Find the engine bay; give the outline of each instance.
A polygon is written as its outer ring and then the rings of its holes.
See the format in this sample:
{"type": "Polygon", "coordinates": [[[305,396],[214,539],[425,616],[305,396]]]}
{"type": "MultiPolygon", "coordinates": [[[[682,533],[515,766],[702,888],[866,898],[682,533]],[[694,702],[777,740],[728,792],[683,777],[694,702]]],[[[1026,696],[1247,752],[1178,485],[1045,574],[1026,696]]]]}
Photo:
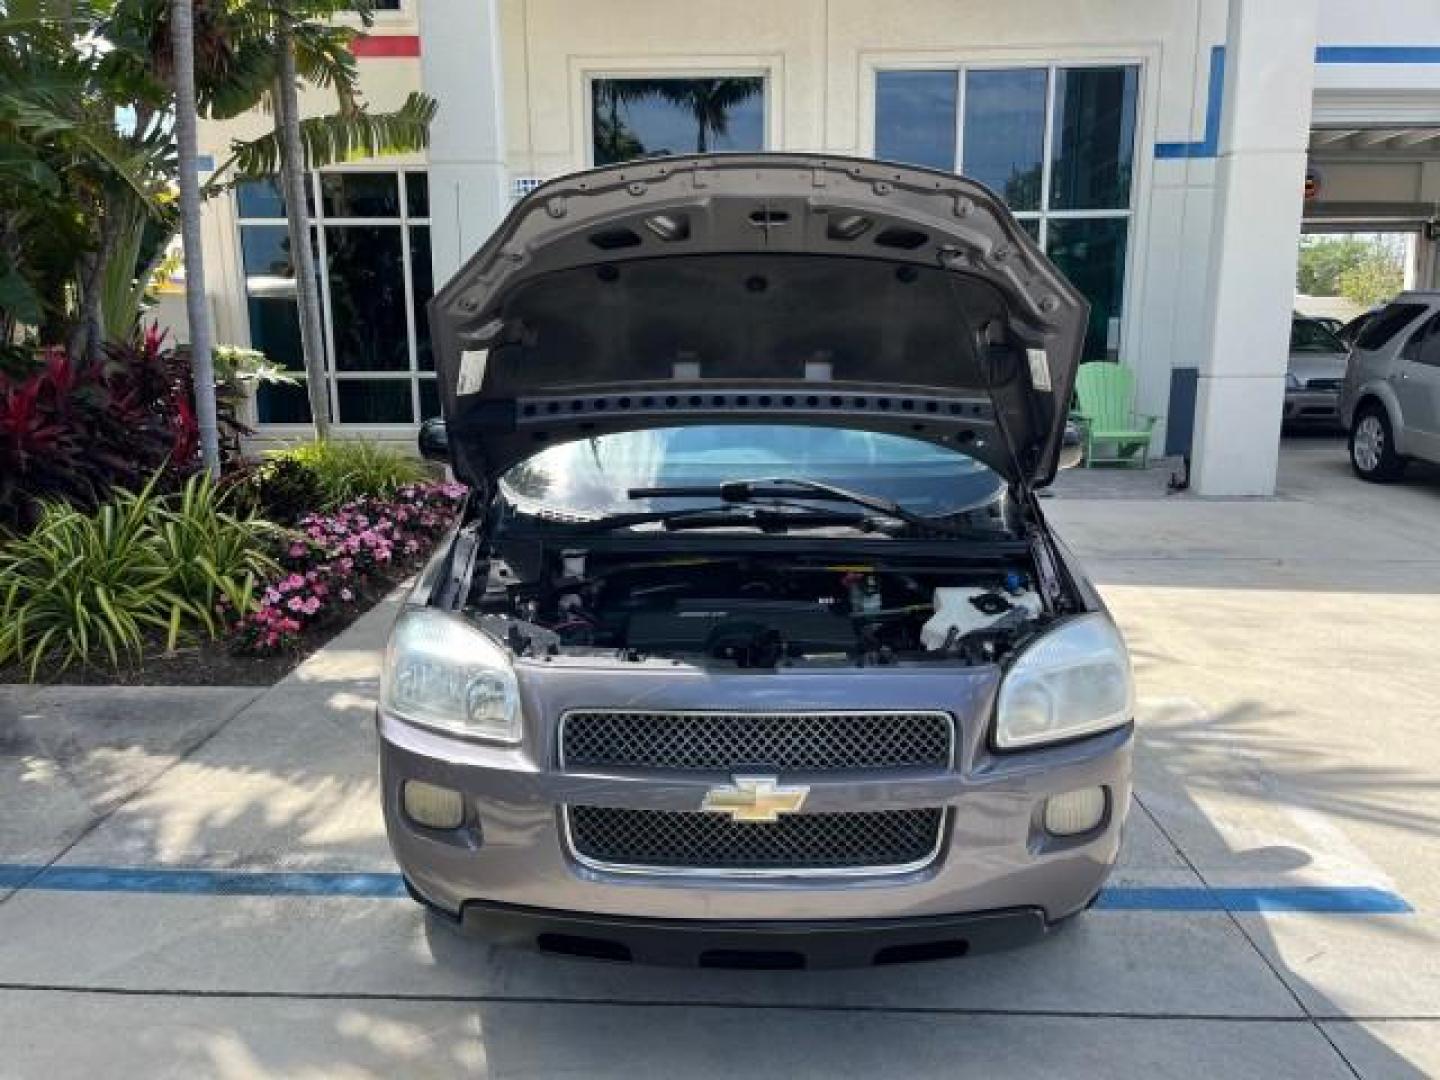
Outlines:
{"type": "Polygon", "coordinates": [[[1004,658],[1050,621],[1029,570],[928,559],[840,562],[820,558],[755,554],[689,555],[596,553],[578,549],[545,552],[536,572],[522,574],[501,558],[477,561],[467,608],[481,626],[520,656],[608,656],[631,661],[662,657],[740,668],[828,664],[869,666],[911,662],[990,663],[1004,658]]]}

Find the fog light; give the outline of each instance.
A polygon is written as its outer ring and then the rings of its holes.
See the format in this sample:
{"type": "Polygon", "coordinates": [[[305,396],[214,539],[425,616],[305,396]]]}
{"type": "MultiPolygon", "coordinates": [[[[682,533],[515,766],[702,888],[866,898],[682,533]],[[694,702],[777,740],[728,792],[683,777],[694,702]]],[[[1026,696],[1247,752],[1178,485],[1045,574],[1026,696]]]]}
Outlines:
{"type": "Polygon", "coordinates": [[[405,782],[403,790],[403,804],[406,815],[413,821],[422,826],[435,829],[456,829],[463,823],[464,811],[462,797],[458,791],[424,782],[411,780],[405,782]]]}
{"type": "Polygon", "coordinates": [[[1046,803],[1044,813],[1044,826],[1047,832],[1056,836],[1072,836],[1089,832],[1099,825],[1105,813],[1106,799],[1104,788],[1094,787],[1050,797],[1046,803]]]}

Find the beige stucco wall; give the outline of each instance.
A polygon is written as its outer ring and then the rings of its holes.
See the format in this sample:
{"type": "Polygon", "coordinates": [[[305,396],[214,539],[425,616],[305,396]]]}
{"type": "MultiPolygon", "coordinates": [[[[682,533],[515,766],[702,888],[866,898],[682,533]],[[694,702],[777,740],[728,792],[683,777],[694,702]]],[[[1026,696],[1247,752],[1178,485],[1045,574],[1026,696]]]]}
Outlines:
{"type": "Polygon", "coordinates": [[[1155,100],[1151,118],[1164,139],[1190,139],[1203,123],[1206,50],[1223,36],[1223,5],[1211,0],[1094,0],[1061,4],[1051,0],[908,0],[900,4],[878,4],[868,0],[738,0],[723,5],[654,0],[501,0],[508,145],[512,170],[521,175],[546,176],[588,164],[586,79],[610,74],[755,73],[766,75],[769,148],[864,153],[870,149],[874,69],[878,66],[941,66],[961,63],[1114,58],[1135,59],[1148,64],[1146,87],[1155,100]]]}

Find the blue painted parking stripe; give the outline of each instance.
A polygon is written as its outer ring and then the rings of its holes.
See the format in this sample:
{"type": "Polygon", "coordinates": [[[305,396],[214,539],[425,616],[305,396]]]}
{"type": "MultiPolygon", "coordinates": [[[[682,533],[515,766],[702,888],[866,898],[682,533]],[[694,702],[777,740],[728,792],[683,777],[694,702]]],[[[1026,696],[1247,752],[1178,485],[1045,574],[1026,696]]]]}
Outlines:
{"type": "Polygon", "coordinates": [[[232,871],[228,870],[73,866],[42,867],[0,863],[0,887],[72,892],[247,896],[332,896],[362,898],[393,898],[407,896],[402,877],[396,873],[376,872],[281,871],[232,871]]]}
{"type": "MultiPolygon", "coordinates": [[[[290,896],[373,898],[399,898],[407,895],[401,875],[385,872],[283,871],[253,871],[188,868],[144,868],[0,864],[0,887],[67,892],[279,897],[290,896]]],[[[1209,887],[1201,886],[1116,886],[1103,889],[1095,908],[1108,911],[1367,914],[1406,914],[1414,909],[1398,894],[1374,887],[1336,886],[1209,887]]]]}
{"type": "Polygon", "coordinates": [[[1358,886],[1300,886],[1232,887],[1179,886],[1175,887],[1117,887],[1104,889],[1095,907],[1106,910],[1151,911],[1221,911],[1241,913],[1405,914],[1414,910],[1397,894],[1378,888],[1358,886]]]}

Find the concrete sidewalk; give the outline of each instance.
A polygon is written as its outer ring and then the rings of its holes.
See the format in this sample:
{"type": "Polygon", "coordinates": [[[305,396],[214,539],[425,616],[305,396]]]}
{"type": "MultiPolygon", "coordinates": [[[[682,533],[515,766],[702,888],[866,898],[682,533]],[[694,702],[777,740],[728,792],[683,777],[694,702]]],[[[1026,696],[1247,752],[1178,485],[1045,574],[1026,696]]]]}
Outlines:
{"type": "MultiPolygon", "coordinates": [[[[1405,898],[1413,914],[1357,915],[1099,909],[1035,948],[947,963],[834,974],[659,971],[607,966],[487,948],[457,937],[402,899],[59,891],[34,886],[0,893],[0,1026],[7,1034],[0,1075],[257,1075],[732,1076],[738,1071],[795,1077],[849,1075],[1400,1077],[1440,1073],[1440,863],[1429,842],[1440,819],[1433,721],[1440,717],[1440,672],[1429,627],[1440,625],[1440,483],[1371,489],[1332,469],[1339,446],[1313,441],[1287,453],[1282,498],[1258,503],[1212,503],[1137,489],[1137,497],[1055,498],[1046,510],[1087,561],[1133,645],[1141,691],[1138,798],[1115,883],[1120,887],[1371,886],[1405,898]]],[[[378,608],[271,690],[0,690],[0,864],[393,872],[379,814],[372,715],[378,652],[392,611],[378,608]]]]}

